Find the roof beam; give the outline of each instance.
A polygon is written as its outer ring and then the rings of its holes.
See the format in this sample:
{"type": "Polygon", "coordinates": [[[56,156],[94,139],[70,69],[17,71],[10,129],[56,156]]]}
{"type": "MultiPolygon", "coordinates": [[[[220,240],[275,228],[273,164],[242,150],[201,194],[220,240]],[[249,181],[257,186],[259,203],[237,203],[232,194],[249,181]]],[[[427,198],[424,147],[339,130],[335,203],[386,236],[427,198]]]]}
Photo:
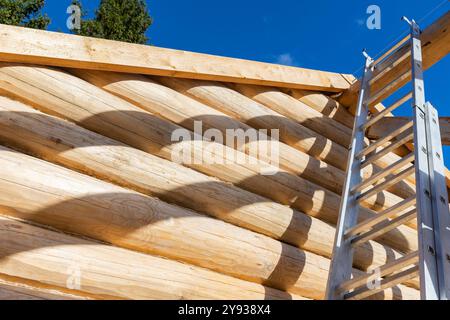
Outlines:
{"type": "Polygon", "coordinates": [[[345,75],[335,73],[236,59],[162,48],[66,34],[4,25],[0,25],[0,61],[27,63],[63,67],[99,70],[143,74],[240,83],[324,91],[333,92],[341,92],[349,88],[350,84],[345,75]]]}
{"type": "MultiPolygon", "coordinates": [[[[386,117],[381,119],[368,130],[367,134],[370,139],[378,139],[384,136],[387,132],[391,132],[405,124],[409,121],[411,121],[411,118],[405,117],[386,117]]],[[[442,143],[445,145],[450,145],[450,117],[440,117],[440,124],[442,143]]]]}
{"type": "MultiPolygon", "coordinates": [[[[447,11],[442,17],[423,31],[421,39],[422,40],[423,58],[423,66],[424,70],[428,69],[447,55],[450,53],[450,11],[447,11]]],[[[371,89],[373,92],[377,92],[382,88],[386,86],[393,81],[400,75],[405,73],[410,67],[410,59],[408,58],[403,61],[393,68],[383,76],[372,84],[371,89]]],[[[360,81],[356,81],[341,97],[337,98],[339,102],[348,107],[353,107],[356,103],[360,87],[360,81]]],[[[404,85],[410,80],[410,76],[409,76],[398,83],[390,92],[391,93],[404,85]]]]}

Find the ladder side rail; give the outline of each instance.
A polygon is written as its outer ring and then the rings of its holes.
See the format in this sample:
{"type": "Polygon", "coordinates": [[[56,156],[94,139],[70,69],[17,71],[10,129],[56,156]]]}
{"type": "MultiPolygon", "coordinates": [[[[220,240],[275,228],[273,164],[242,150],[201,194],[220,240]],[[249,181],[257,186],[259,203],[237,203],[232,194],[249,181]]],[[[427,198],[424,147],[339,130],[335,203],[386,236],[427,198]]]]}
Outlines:
{"type": "Polygon", "coordinates": [[[444,171],[443,152],[439,124],[439,116],[437,110],[427,101],[426,115],[426,119],[428,143],[430,147],[428,154],[430,171],[432,203],[433,207],[433,217],[435,229],[436,255],[435,253],[437,267],[439,290],[439,297],[441,300],[450,299],[450,217],[447,188],[444,171]]]}
{"type": "Polygon", "coordinates": [[[419,249],[419,265],[421,296],[421,300],[435,300],[439,299],[439,290],[436,260],[434,255],[436,250],[432,212],[433,208],[432,206],[430,176],[428,160],[428,147],[425,114],[426,108],[422,64],[422,58],[420,34],[420,30],[416,23],[410,21],[412,43],[411,50],[412,82],[413,86],[414,136],[416,176],[417,211],[418,227],[419,249]]]}
{"type": "Polygon", "coordinates": [[[342,194],[338,221],[335,238],[333,254],[331,260],[328,280],[327,284],[326,297],[329,300],[340,300],[344,299],[344,294],[336,289],[343,283],[351,279],[353,262],[353,249],[351,243],[351,239],[345,235],[346,230],[356,225],[358,219],[359,207],[357,200],[358,193],[351,193],[353,187],[361,183],[362,179],[361,172],[361,162],[355,156],[364,149],[365,132],[363,125],[367,121],[368,113],[368,102],[370,95],[370,89],[369,82],[372,75],[372,71],[373,60],[364,52],[366,59],[365,67],[360,94],[357,107],[351,144],[349,150],[346,176],[344,188],[342,194]]]}

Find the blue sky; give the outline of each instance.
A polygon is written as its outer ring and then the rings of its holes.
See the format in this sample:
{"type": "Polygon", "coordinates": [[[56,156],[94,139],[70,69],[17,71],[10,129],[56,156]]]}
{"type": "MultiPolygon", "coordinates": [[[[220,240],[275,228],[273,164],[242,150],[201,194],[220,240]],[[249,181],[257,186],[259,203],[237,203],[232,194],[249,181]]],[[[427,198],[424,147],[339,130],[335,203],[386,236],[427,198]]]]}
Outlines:
{"type": "MultiPolygon", "coordinates": [[[[409,29],[405,22],[399,21],[402,15],[418,20],[423,28],[430,24],[450,8],[450,2],[441,0],[374,0],[370,1],[354,0],[278,0],[148,0],[147,4],[154,23],[147,32],[152,45],[232,57],[287,64],[302,67],[360,75],[360,68],[364,62],[360,51],[364,48],[374,57],[409,29]],[[365,24],[367,17],[366,10],[369,5],[378,5],[381,9],[381,30],[369,30],[365,24]],[[434,12],[429,12],[441,4],[444,4],[434,12]]],[[[441,115],[450,116],[450,97],[449,93],[450,75],[450,58],[448,56],[425,73],[427,99],[431,101],[439,111],[441,115]]],[[[66,9],[71,0],[46,0],[45,12],[53,19],[50,30],[66,32],[66,9]]],[[[84,7],[92,15],[100,0],[83,0],[84,7]]],[[[450,168],[450,147],[446,147],[446,164],[450,168]]],[[[403,108],[399,114],[409,111],[403,108]]]]}

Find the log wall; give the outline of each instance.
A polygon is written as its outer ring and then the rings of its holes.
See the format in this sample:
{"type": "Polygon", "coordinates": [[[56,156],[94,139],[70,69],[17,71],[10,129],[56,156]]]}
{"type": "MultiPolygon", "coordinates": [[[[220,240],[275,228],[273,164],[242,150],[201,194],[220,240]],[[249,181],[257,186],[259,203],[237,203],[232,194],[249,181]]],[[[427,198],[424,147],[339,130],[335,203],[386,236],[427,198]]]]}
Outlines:
{"type": "MultiPolygon", "coordinates": [[[[0,191],[0,241],[6,245],[1,248],[0,273],[10,280],[0,285],[0,297],[60,299],[323,299],[338,212],[352,122],[352,116],[335,101],[317,92],[312,92],[161,77],[153,77],[72,69],[66,70],[20,64],[0,63],[0,191]],[[280,129],[280,142],[272,141],[280,150],[280,168],[275,175],[261,175],[269,159],[249,164],[224,163],[218,164],[200,163],[202,150],[217,159],[236,153],[250,159],[251,142],[237,152],[234,145],[223,147],[220,141],[173,142],[170,135],[176,130],[186,130],[192,137],[196,122],[201,120],[205,129],[280,129]],[[172,156],[180,146],[190,147],[193,163],[175,163],[172,156]],[[74,265],[81,270],[79,277],[80,287],[73,289],[67,283],[74,265]]],[[[354,272],[358,274],[417,249],[417,235],[413,225],[401,227],[356,250],[354,272]]],[[[366,201],[361,216],[366,218],[406,198],[415,186],[410,180],[366,201]]],[[[417,279],[372,297],[379,299],[417,299],[419,295],[417,279]]],[[[370,174],[392,163],[399,157],[391,153],[366,172],[370,174]]]]}

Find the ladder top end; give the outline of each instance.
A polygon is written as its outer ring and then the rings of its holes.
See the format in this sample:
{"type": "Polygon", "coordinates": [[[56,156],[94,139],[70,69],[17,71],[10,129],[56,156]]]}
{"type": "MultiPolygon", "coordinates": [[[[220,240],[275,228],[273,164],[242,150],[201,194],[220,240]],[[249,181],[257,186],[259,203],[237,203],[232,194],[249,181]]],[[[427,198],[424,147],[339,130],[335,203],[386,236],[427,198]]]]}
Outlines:
{"type": "Polygon", "coordinates": [[[412,23],[406,16],[402,16],[401,20],[404,21],[406,21],[411,27],[412,23]]]}

